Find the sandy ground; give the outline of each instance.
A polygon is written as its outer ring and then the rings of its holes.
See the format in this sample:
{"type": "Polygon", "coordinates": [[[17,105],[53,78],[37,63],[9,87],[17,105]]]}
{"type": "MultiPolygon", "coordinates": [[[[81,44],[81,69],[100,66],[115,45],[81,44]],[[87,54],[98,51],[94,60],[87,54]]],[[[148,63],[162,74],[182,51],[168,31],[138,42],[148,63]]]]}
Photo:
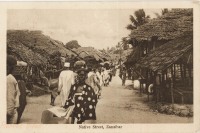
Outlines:
{"type": "MultiPolygon", "coordinates": [[[[113,78],[113,80],[108,87],[104,87],[102,92],[102,96],[97,105],[96,114],[97,112],[97,119],[96,123],[130,123],[185,123],[189,123],[193,121],[193,117],[188,118],[186,117],[181,117],[173,115],[169,115],[157,113],[152,111],[148,105],[147,99],[147,95],[140,96],[137,89],[131,89],[127,86],[132,84],[133,83],[129,80],[126,81],[126,86],[121,86],[121,82],[120,78],[117,76],[113,78]]],[[[46,109],[51,108],[50,101],[50,95],[42,95],[44,96],[34,97],[27,97],[27,103],[28,103],[24,112],[21,119],[21,123],[24,124],[40,124],[41,122],[41,118],[42,112],[46,109]]],[[[59,106],[60,101],[60,97],[57,97],[55,104],[59,106]]]]}

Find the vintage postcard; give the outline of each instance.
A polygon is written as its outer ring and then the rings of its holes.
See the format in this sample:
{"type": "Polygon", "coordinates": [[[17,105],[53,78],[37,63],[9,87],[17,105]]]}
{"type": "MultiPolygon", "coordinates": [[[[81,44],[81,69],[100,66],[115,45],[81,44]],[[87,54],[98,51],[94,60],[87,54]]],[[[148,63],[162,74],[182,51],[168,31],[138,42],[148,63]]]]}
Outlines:
{"type": "Polygon", "coordinates": [[[0,116],[1,120],[0,128],[0,132],[110,132],[188,132],[200,132],[200,94],[199,87],[200,41],[200,18],[199,16],[200,6],[198,1],[189,1],[133,2],[112,1],[108,2],[0,2],[0,37],[1,45],[0,50],[1,54],[0,77],[2,87],[0,116]]]}

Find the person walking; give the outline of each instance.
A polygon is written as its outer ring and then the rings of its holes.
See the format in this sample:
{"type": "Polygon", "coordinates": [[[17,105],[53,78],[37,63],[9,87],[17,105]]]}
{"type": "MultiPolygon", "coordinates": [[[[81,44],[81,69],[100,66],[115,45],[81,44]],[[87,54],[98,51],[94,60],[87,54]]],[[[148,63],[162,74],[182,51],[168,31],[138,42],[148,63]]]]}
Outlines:
{"type": "Polygon", "coordinates": [[[97,97],[95,94],[94,89],[85,82],[87,73],[85,69],[83,68],[81,68],[81,69],[77,71],[78,77],[78,82],[75,84],[71,86],[70,93],[68,99],[65,104],[64,108],[66,109],[70,107],[70,106],[74,106],[74,108],[71,115],[72,119],[72,123],[77,124],[81,124],[84,122],[90,122],[94,123],[96,119],[96,111],[95,113],[97,101],[97,97]]]}
{"type": "Polygon", "coordinates": [[[99,79],[98,81],[97,75],[94,70],[95,69],[89,68],[88,72],[89,70],[89,72],[87,76],[86,83],[93,88],[96,95],[98,95],[100,90],[99,79]]]}
{"type": "Polygon", "coordinates": [[[103,70],[103,82],[104,86],[108,86],[109,85],[109,81],[110,77],[109,72],[105,67],[103,70]]]}
{"type": "Polygon", "coordinates": [[[20,76],[16,77],[16,81],[17,80],[20,92],[19,101],[19,107],[17,109],[18,114],[17,123],[20,123],[20,120],[23,113],[27,104],[26,96],[27,94],[27,90],[25,81],[22,75],[18,75],[20,76]]]}
{"type": "Polygon", "coordinates": [[[122,82],[122,86],[125,86],[126,78],[126,67],[124,65],[121,72],[122,74],[122,78],[121,76],[122,82]]]}
{"type": "Polygon", "coordinates": [[[7,124],[16,124],[17,122],[18,115],[17,110],[19,106],[19,99],[20,93],[19,89],[18,84],[14,76],[13,77],[13,73],[15,69],[16,63],[17,65],[17,60],[12,56],[8,55],[7,58],[7,124]]]}
{"type": "Polygon", "coordinates": [[[60,73],[59,77],[58,86],[58,92],[60,93],[61,99],[61,106],[64,106],[65,105],[65,101],[66,101],[69,95],[70,89],[71,87],[74,83],[74,72],[69,69],[70,67],[70,63],[66,62],[64,65],[64,70],[60,73]]]}

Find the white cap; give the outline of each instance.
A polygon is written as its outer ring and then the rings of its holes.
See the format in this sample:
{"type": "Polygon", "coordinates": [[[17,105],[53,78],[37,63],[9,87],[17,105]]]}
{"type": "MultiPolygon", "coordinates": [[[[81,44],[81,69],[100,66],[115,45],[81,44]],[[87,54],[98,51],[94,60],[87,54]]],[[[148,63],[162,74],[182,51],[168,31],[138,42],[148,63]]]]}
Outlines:
{"type": "Polygon", "coordinates": [[[69,62],[65,62],[64,65],[64,67],[70,67],[70,63],[69,62]]]}
{"type": "Polygon", "coordinates": [[[23,61],[17,61],[17,66],[27,66],[27,63],[23,61]]]}

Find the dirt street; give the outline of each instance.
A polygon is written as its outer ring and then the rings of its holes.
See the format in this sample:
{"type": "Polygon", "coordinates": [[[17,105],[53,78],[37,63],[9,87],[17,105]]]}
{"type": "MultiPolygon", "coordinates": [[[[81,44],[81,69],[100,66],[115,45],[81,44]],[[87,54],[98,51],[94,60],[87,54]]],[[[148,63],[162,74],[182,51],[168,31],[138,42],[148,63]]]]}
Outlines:
{"type": "MultiPolygon", "coordinates": [[[[126,81],[126,86],[121,86],[121,79],[117,76],[113,78],[113,80],[108,87],[104,87],[102,92],[102,96],[98,103],[97,104],[97,109],[96,111],[97,115],[97,119],[96,123],[151,123],[185,123],[192,122],[194,118],[181,117],[173,115],[168,115],[157,113],[152,111],[148,105],[147,99],[147,95],[140,96],[137,89],[131,89],[130,86],[128,88],[127,85],[131,85],[133,83],[129,80],[126,81]]],[[[42,111],[51,107],[50,102],[50,95],[42,95],[44,96],[36,97],[27,97],[27,105],[23,115],[22,116],[21,123],[26,124],[32,124],[36,123],[38,124],[40,123],[42,111]]],[[[55,104],[59,106],[60,99],[61,98],[57,97],[55,104]]]]}

